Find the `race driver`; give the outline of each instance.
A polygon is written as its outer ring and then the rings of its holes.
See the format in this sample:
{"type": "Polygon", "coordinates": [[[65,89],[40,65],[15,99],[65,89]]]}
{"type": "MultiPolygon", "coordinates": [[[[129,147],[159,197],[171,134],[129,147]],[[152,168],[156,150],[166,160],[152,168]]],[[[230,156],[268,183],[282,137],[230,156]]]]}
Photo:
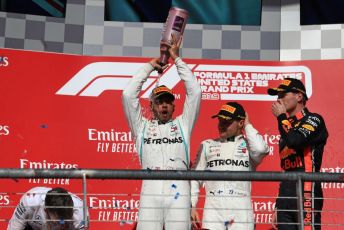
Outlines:
{"type": "MultiPolygon", "coordinates": [[[[159,59],[153,59],[142,67],[132,79],[126,88],[123,93],[123,103],[125,114],[132,132],[136,139],[136,145],[142,169],[157,170],[185,170],[189,169],[189,150],[191,133],[199,112],[199,108],[201,96],[201,90],[192,72],[179,56],[180,38],[177,42],[174,36],[172,44],[165,43],[169,48],[170,55],[176,66],[178,74],[184,83],[186,90],[186,97],[182,114],[174,119],[173,114],[175,107],[174,101],[175,99],[171,89],[163,85],[156,87],[152,92],[150,98],[150,104],[153,115],[153,119],[146,119],[142,114],[138,96],[145,81],[153,70],[163,70],[166,66],[159,66],[159,59]]],[[[190,186],[189,181],[144,180],[142,185],[137,229],[142,230],[160,230],[164,228],[166,230],[189,230],[191,225],[190,220],[190,186]]]]}
{"type": "MultiPolygon", "coordinates": [[[[305,106],[308,98],[304,84],[300,80],[291,78],[285,78],[277,88],[272,88],[268,89],[268,95],[278,95],[277,101],[272,104],[272,113],[277,119],[278,127],[281,137],[279,144],[279,148],[281,164],[281,168],[285,171],[319,172],[321,167],[323,152],[328,136],[328,132],[325,125],[324,119],[319,114],[310,112],[305,106]]],[[[288,181],[283,181],[280,183],[279,194],[276,202],[277,214],[277,221],[275,217],[273,227],[282,230],[286,229],[291,230],[298,229],[299,224],[298,216],[297,207],[296,182],[288,181]],[[282,198],[284,197],[292,197],[296,199],[282,198]]],[[[323,204],[323,194],[320,182],[303,182],[302,190],[303,194],[303,222],[306,229],[321,229],[321,212],[323,204]]]]}
{"type": "MultiPolygon", "coordinates": [[[[218,124],[219,138],[215,139],[209,139],[202,142],[195,162],[192,167],[195,170],[225,171],[229,172],[234,171],[253,171],[257,166],[269,152],[269,147],[262,137],[250,122],[247,114],[242,106],[235,102],[228,102],[222,106],[218,113],[211,118],[218,118],[218,124]]],[[[251,199],[251,181],[191,181],[191,191],[192,209],[191,214],[193,227],[200,228],[200,219],[196,208],[198,200],[200,186],[204,183],[206,195],[202,224],[202,229],[221,230],[231,229],[232,230],[254,230],[254,220],[251,199]]]]}
{"type": "Polygon", "coordinates": [[[35,187],[25,193],[22,197],[14,212],[12,217],[9,222],[7,230],[65,230],[84,229],[83,210],[83,201],[75,195],[62,188],[35,187]]]}

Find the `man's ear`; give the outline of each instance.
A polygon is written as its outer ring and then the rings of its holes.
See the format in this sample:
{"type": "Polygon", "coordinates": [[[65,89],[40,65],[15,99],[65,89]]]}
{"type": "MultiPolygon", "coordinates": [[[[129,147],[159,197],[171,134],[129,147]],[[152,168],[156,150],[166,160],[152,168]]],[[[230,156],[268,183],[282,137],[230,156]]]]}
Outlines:
{"type": "Polygon", "coordinates": [[[240,128],[244,127],[245,121],[244,119],[243,119],[239,121],[239,124],[240,128]]]}
{"type": "Polygon", "coordinates": [[[303,97],[304,97],[302,93],[300,92],[298,92],[297,95],[297,101],[299,102],[303,102],[303,97]]]}
{"type": "Polygon", "coordinates": [[[45,213],[46,215],[46,219],[49,219],[47,220],[51,219],[50,216],[49,212],[47,208],[44,208],[45,213]]]}

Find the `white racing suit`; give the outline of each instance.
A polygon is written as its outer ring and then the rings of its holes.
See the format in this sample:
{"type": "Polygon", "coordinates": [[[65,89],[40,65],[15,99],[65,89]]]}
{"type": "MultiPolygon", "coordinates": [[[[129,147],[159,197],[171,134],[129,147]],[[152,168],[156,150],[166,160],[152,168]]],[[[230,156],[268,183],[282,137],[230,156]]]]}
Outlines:
{"type": "MultiPolygon", "coordinates": [[[[42,187],[35,187],[30,190],[24,194],[21,198],[20,202],[17,206],[9,223],[7,230],[21,230],[25,229],[26,225],[29,225],[32,229],[37,230],[47,230],[46,213],[44,210],[45,199],[47,192],[52,188],[42,187]]],[[[74,205],[73,215],[74,225],[75,229],[84,229],[83,212],[83,202],[80,198],[70,192],[74,205]]]]}
{"type": "MultiPolygon", "coordinates": [[[[145,64],[131,80],[123,93],[123,104],[125,112],[130,128],[136,139],[136,145],[142,169],[161,170],[185,170],[189,169],[190,159],[189,160],[190,139],[191,133],[199,111],[199,107],[201,96],[201,90],[193,74],[186,64],[178,57],[175,62],[178,73],[180,77],[184,82],[186,89],[186,97],[182,114],[176,118],[164,124],[159,124],[158,120],[148,120],[142,116],[141,108],[138,97],[144,83],[154,68],[149,64],[145,64]]],[[[191,206],[190,197],[190,181],[144,180],[142,184],[139,214],[137,229],[142,230],[160,230],[164,228],[166,230],[185,230],[190,229],[190,210],[191,206]]]]}
{"type": "MultiPolygon", "coordinates": [[[[199,188],[204,183],[206,195],[202,223],[202,227],[206,229],[217,230],[223,230],[227,229],[234,230],[254,230],[254,221],[251,197],[251,181],[191,181],[191,193],[192,207],[196,207],[198,200],[199,188]]],[[[202,142],[200,149],[193,167],[194,170],[204,170],[229,171],[248,171],[255,170],[255,168],[269,152],[269,148],[263,138],[251,124],[245,126],[246,139],[242,134],[224,141],[210,139],[202,142]]]]}

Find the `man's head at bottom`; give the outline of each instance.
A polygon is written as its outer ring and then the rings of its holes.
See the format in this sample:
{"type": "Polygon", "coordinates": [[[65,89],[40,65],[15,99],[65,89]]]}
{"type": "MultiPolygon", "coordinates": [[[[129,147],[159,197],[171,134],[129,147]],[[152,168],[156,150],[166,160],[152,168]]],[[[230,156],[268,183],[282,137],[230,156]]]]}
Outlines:
{"type": "Polygon", "coordinates": [[[68,191],[63,188],[56,187],[52,189],[47,192],[45,199],[45,206],[46,218],[48,230],[74,230],[73,221],[73,210],[74,204],[71,196],[68,191]]]}

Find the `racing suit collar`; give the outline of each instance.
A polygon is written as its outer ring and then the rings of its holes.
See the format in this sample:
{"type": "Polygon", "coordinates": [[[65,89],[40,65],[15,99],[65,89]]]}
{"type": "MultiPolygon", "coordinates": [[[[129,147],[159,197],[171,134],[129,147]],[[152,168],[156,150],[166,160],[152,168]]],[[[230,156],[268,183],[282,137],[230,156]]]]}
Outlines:
{"type": "Polygon", "coordinates": [[[235,137],[233,136],[228,138],[225,140],[228,142],[234,142],[235,141],[235,137]]]}
{"type": "Polygon", "coordinates": [[[157,119],[153,119],[152,121],[157,123],[158,125],[162,125],[167,124],[173,121],[173,119],[168,120],[170,121],[164,122],[164,123],[157,119]]]}
{"type": "Polygon", "coordinates": [[[243,137],[243,135],[241,134],[239,135],[226,138],[221,138],[220,141],[223,142],[234,142],[243,137]]]}
{"type": "Polygon", "coordinates": [[[309,113],[308,109],[306,107],[304,108],[299,112],[297,113],[293,116],[288,118],[288,119],[291,123],[297,121],[301,119],[309,113]]]}

